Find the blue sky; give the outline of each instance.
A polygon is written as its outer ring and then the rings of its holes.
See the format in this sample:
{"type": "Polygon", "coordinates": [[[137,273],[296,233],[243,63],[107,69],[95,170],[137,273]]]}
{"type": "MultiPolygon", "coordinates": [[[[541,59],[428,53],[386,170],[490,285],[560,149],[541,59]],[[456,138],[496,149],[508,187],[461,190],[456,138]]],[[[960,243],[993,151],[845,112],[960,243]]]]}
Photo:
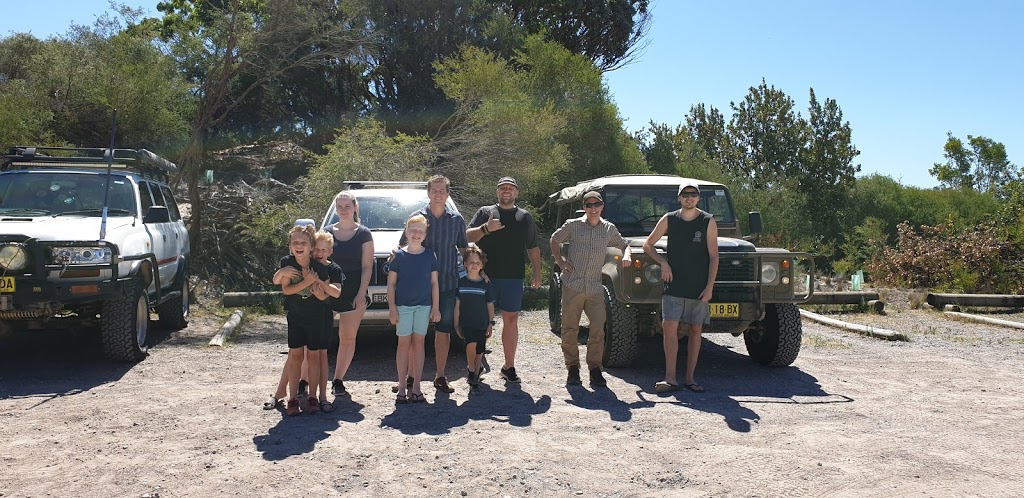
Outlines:
{"type": "MultiPolygon", "coordinates": [[[[928,188],[937,184],[927,171],[933,163],[941,161],[947,131],[964,140],[968,134],[985,136],[1005,145],[1012,163],[1024,164],[1024,59],[1018,52],[1024,45],[1024,31],[1017,26],[1024,17],[1024,3],[1007,0],[906,2],[902,1],[725,1],[653,0],[653,24],[647,48],[633,64],[607,74],[605,79],[629,131],[646,127],[651,122],[679,125],[691,106],[702,102],[730,115],[729,103],[740,100],[763,79],[796,100],[796,108],[806,117],[808,88],[813,88],[819,100],[834,98],[851,124],[863,174],[880,172],[907,184],[928,188]]],[[[41,38],[66,32],[71,22],[89,25],[110,6],[106,0],[0,0],[0,34],[27,31],[41,38]]],[[[156,2],[142,4],[153,11],[156,2]]]]}

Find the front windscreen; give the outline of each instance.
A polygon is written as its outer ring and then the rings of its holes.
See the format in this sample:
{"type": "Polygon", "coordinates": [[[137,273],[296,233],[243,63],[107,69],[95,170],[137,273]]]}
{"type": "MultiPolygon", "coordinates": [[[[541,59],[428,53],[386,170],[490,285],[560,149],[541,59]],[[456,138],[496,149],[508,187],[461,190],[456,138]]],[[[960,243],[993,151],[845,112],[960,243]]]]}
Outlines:
{"type": "MultiPolygon", "coordinates": [[[[107,183],[107,175],[89,173],[15,172],[0,175],[0,214],[16,216],[73,215],[96,216],[100,214],[104,201],[104,187],[107,183]]],[[[109,178],[110,192],[108,202],[108,213],[112,216],[137,215],[133,184],[125,177],[114,175],[109,178]]]]}
{"type": "MultiPolygon", "coordinates": [[[[636,237],[650,234],[661,217],[668,212],[676,210],[681,207],[677,194],[677,187],[639,186],[637,187],[606,187],[603,192],[605,203],[602,217],[615,224],[623,235],[636,237]]],[[[698,207],[703,210],[712,213],[718,223],[735,223],[735,217],[729,197],[724,188],[704,187],[701,191],[701,199],[698,207]]]]}
{"type": "MultiPolygon", "coordinates": [[[[429,200],[426,190],[396,195],[373,196],[365,195],[358,197],[359,215],[359,222],[372,230],[404,230],[406,221],[412,213],[428,204],[429,200]]],[[[327,224],[331,225],[337,221],[337,214],[333,210],[327,224]]]]}

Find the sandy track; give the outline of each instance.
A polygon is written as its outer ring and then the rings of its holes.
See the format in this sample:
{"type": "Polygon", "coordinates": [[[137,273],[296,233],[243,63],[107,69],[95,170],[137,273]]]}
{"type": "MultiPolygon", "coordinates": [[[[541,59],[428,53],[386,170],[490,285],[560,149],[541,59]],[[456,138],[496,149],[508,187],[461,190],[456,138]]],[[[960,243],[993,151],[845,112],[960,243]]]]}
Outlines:
{"type": "Polygon", "coordinates": [[[518,367],[525,383],[507,387],[496,376],[502,350],[495,340],[482,393],[467,397],[463,354],[452,354],[448,371],[457,392],[439,396],[424,382],[428,404],[395,406],[389,388],[395,376],[393,338],[361,338],[356,362],[346,383],[353,395],[333,413],[287,418],[259,406],[275,385],[283,363],[284,321],[280,316],[249,318],[224,350],[205,346],[223,319],[206,313],[187,329],[161,338],[148,359],[134,366],[105,364],[87,339],[64,335],[0,337],[0,496],[137,496],[294,495],[547,496],[728,495],[761,496],[1024,495],[1024,472],[1019,464],[1024,422],[1024,333],[945,320],[938,313],[903,309],[886,317],[846,316],[909,333],[911,342],[890,342],[860,337],[806,321],[803,350],[793,367],[769,370],[749,362],[741,338],[715,335],[705,341],[697,378],[709,391],[700,395],[682,391],[663,398],[652,393],[663,363],[659,344],[648,344],[635,368],[608,370],[609,389],[565,388],[558,339],[547,331],[546,312],[524,313],[518,367]]]}

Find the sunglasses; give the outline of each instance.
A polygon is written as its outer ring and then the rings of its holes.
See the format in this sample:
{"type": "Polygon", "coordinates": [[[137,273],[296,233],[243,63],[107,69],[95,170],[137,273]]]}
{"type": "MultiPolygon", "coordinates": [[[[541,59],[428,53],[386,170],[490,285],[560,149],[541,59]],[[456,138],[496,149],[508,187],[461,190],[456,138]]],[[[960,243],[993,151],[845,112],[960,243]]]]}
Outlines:
{"type": "Polygon", "coordinates": [[[685,191],[679,194],[680,197],[688,197],[695,198],[700,196],[701,195],[697,192],[689,192],[685,191]]]}
{"type": "Polygon", "coordinates": [[[584,202],[584,207],[589,208],[595,208],[600,207],[604,205],[604,202],[598,201],[599,202],[585,203],[584,202]]]}

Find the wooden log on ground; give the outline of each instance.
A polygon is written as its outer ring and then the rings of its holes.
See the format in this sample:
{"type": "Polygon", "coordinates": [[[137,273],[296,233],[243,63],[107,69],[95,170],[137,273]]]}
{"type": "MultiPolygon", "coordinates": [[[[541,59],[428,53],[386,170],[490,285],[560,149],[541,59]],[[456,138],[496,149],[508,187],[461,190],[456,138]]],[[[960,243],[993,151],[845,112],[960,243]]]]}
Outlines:
{"type": "Polygon", "coordinates": [[[270,291],[268,292],[225,292],[222,298],[222,305],[228,308],[261,305],[268,305],[273,302],[282,300],[283,293],[279,291],[270,291]]]}
{"type": "Polygon", "coordinates": [[[955,294],[929,293],[926,297],[926,302],[933,307],[939,309],[944,309],[945,305],[949,304],[956,305],[963,307],[995,307],[1018,308],[1024,307],[1024,296],[1020,295],[974,294],[955,294]]]}
{"type": "Polygon", "coordinates": [[[846,322],[830,318],[805,310],[801,309],[800,314],[805,318],[834,327],[859,333],[863,335],[890,340],[896,340],[903,341],[907,340],[904,334],[895,331],[863,325],[846,322]]]}
{"type": "Polygon", "coordinates": [[[829,305],[857,305],[866,303],[870,301],[876,301],[880,299],[878,292],[862,291],[838,291],[836,292],[814,292],[808,301],[802,304],[829,305]]]}
{"type": "Polygon", "coordinates": [[[948,318],[995,325],[1003,327],[1019,329],[1024,329],[1024,323],[971,314],[949,311],[945,311],[943,315],[948,318]]]}
{"type": "Polygon", "coordinates": [[[243,316],[243,310],[235,310],[216,335],[209,341],[209,346],[223,347],[223,344],[226,339],[231,336],[235,329],[240,323],[243,316]]]}

